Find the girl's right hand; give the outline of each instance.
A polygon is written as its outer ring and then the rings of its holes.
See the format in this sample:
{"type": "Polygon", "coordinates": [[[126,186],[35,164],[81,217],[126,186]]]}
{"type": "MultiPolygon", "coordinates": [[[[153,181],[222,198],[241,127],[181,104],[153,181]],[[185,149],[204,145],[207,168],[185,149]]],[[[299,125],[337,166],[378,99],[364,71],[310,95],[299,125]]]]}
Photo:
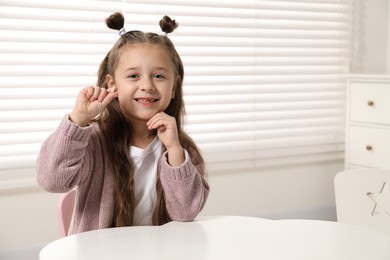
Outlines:
{"type": "Polygon", "coordinates": [[[85,88],[81,90],[77,98],[76,103],[70,115],[70,120],[76,124],[82,127],[87,126],[91,120],[98,116],[111,101],[118,96],[115,86],[109,89],[102,88],[95,86],[94,87],[90,86],[85,88]]]}

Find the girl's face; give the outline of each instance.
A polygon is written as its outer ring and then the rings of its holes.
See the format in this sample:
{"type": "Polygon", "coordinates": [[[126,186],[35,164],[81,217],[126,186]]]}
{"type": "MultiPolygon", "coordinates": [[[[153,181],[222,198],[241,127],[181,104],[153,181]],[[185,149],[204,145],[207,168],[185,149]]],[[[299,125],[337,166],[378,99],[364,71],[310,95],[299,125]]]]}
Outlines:
{"type": "Polygon", "coordinates": [[[118,64],[114,73],[114,77],[107,75],[108,87],[116,86],[118,93],[118,99],[122,111],[131,122],[143,121],[147,121],[157,113],[164,111],[168,106],[174,96],[174,85],[176,81],[176,76],[173,65],[167,51],[162,46],[147,44],[136,44],[125,48],[119,59],[118,64]]]}

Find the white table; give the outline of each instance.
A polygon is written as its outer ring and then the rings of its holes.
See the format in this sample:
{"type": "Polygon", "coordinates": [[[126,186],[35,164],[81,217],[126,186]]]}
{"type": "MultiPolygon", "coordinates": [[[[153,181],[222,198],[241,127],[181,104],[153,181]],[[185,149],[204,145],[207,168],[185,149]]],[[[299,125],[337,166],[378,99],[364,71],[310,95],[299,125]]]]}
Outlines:
{"type": "Polygon", "coordinates": [[[178,259],[183,260],[254,259],[277,260],[281,259],[318,260],[390,260],[390,238],[380,232],[361,227],[333,222],[308,220],[270,220],[247,217],[226,217],[203,217],[189,223],[172,222],[162,226],[133,227],[104,229],[72,235],[55,241],[44,247],[40,253],[40,260],[94,260],[121,259],[152,260],[178,259]]]}

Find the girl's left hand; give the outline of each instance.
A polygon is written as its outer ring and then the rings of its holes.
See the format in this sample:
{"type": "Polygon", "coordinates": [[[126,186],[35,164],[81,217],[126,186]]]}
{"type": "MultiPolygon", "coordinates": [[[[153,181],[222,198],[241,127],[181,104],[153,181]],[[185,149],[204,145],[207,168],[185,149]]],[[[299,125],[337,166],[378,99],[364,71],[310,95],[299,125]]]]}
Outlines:
{"type": "Polygon", "coordinates": [[[147,123],[148,130],[157,129],[157,134],[159,138],[166,148],[168,153],[168,161],[171,166],[175,167],[181,165],[185,160],[183,148],[181,146],[179,139],[176,121],[174,117],[170,116],[163,112],[160,112],[153,116],[147,123]]]}
{"type": "Polygon", "coordinates": [[[175,118],[163,112],[160,112],[155,115],[147,122],[147,126],[149,130],[155,129],[157,130],[157,134],[162,143],[164,144],[167,149],[172,148],[176,148],[181,147],[179,140],[177,127],[175,118]]]}

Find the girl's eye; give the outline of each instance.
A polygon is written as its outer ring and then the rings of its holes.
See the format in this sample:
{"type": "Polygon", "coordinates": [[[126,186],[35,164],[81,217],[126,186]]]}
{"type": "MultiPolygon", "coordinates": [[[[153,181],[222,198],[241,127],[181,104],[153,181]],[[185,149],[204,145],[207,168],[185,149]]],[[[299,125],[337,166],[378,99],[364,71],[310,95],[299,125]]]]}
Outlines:
{"type": "Polygon", "coordinates": [[[133,79],[138,79],[139,77],[140,76],[136,74],[132,74],[128,76],[128,78],[133,79]]]}
{"type": "Polygon", "coordinates": [[[161,74],[155,74],[153,77],[157,79],[164,79],[165,77],[161,74]]]}

